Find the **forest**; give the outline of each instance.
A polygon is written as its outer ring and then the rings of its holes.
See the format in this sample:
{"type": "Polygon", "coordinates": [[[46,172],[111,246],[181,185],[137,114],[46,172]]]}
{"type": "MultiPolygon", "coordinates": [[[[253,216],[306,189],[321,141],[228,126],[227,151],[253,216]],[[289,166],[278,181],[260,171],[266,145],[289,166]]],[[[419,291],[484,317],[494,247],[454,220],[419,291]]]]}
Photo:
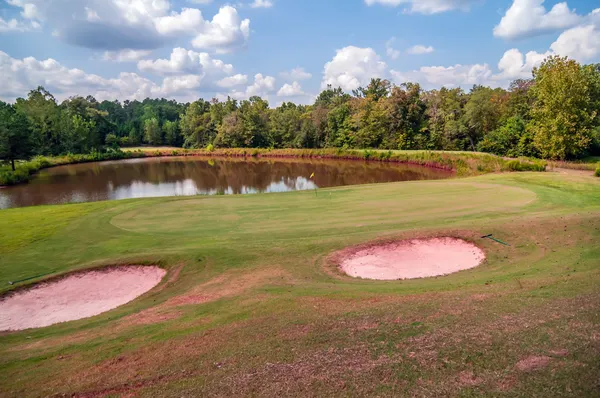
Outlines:
{"type": "Polygon", "coordinates": [[[148,98],[142,101],[97,101],[93,96],[69,98],[60,103],[44,87],[39,87],[13,103],[0,102],[0,159],[11,164],[38,155],[55,156],[69,154],[84,154],[114,150],[120,147],[144,145],[165,145],[189,148],[220,147],[291,148],[370,148],[404,150],[451,150],[487,152],[503,156],[569,160],[600,154],[600,65],[582,65],[567,58],[551,56],[533,71],[531,79],[513,81],[508,89],[473,86],[468,93],[460,88],[444,88],[425,91],[417,83],[405,83],[397,86],[384,79],[372,79],[369,85],[347,93],[339,88],[329,87],[319,94],[313,105],[299,105],[289,102],[272,109],[263,98],[255,97],[240,101],[229,98],[225,101],[199,99],[191,103],[179,103],[173,100],[148,98]]]}

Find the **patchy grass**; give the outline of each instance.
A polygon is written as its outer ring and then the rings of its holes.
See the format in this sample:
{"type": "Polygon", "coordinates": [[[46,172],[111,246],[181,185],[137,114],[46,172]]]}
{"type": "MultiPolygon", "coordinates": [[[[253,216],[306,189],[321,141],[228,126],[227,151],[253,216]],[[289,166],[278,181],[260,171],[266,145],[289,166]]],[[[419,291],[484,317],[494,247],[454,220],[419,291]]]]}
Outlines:
{"type": "Polygon", "coordinates": [[[531,173],[491,174],[463,179],[382,184],[322,189],[317,197],[309,192],[192,198],[162,198],[16,209],[0,211],[1,250],[0,263],[0,292],[11,288],[5,282],[52,268],[62,272],[103,264],[147,262],[159,263],[170,271],[164,282],[155,290],[126,305],[95,317],[44,328],[0,335],[0,395],[13,396],[558,396],[596,396],[598,385],[600,278],[600,180],[581,173],[531,173]],[[473,240],[486,251],[487,261],[478,268],[439,278],[390,282],[356,280],[342,275],[326,261],[330,254],[345,247],[371,241],[445,235],[473,240]],[[479,237],[490,233],[512,245],[507,247],[479,237]]]}

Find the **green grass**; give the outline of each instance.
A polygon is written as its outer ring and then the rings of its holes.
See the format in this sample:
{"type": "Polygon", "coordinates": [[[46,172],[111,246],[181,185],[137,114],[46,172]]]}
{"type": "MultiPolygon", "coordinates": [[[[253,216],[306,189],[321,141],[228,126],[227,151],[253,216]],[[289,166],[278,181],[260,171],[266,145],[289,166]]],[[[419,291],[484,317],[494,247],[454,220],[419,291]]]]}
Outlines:
{"type": "Polygon", "coordinates": [[[486,175],[454,180],[409,182],[322,189],[316,197],[313,192],[227,196],[147,199],[5,210],[0,211],[0,293],[12,288],[6,282],[52,270],[63,272],[118,263],[157,263],[169,270],[169,282],[127,305],[92,318],[44,328],[0,335],[0,396],[86,395],[93,396],[474,396],[596,396],[600,353],[596,326],[600,323],[600,180],[581,173],[524,173],[486,175]],[[361,281],[342,276],[328,260],[330,253],[348,246],[376,240],[448,234],[473,241],[486,251],[488,259],[481,267],[440,278],[391,282],[361,281]],[[540,369],[519,370],[518,362],[539,355],[552,358],[540,369]],[[492,233],[512,246],[507,247],[479,237],[492,233]]]}

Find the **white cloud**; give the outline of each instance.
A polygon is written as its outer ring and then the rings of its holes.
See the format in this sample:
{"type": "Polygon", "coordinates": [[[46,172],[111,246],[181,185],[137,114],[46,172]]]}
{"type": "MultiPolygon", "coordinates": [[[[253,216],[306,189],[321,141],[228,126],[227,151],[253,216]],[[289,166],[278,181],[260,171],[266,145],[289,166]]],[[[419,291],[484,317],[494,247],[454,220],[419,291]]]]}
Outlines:
{"type": "Polygon", "coordinates": [[[566,2],[562,2],[555,5],[548,12],[543,4],[545,0],[514,0],[511,6],[503,17],[498,25],[494,28],[494,36],[509,39],[515,39],[534,36],[554,31],[565,29],[574,26],[580,22],[582,17],[576,14],[575,10],[571,10],[566,2]]]}
{"type": "Polygon", "coordinates": [[[386,48],[386,53],[388,57],[389,58],[393,60],[399,59],[401,52],[393,47],[394,42],[396,41],[396,37],[393,37],[387,41],[385,46],[386,48]]]}
{"type": "Polygon", "coordinates": [[[419,55],[432,53],[434,52],[434,48],[432,46],[416,45],[411,47],[407,50],[407,53],[415,55],[419,55]]]}
{"type": "Polygon", "coordinates": [[[280,73],[280,75],[284,80],[289,81],[296,81],[307,80],[311,78],[312,78],[312,74],[305,71],[304,68],[298,67],[297,68],[293,68],[292,70],[280,73]]]}
{"type": "Polygon", "coordinates": [[[213,17],[212,21],[204,23],[204,27],[192,42],[193,46],[200,49],[212,50],[218,53],[227,53],[246,46],[250,33],[250,19],[241,20],[236,9],[230,6],[225,6],[220,9],[218,14],[213,17]]]}
{"type": "Polygon", "coordinates": [[[277,96],[282,97],[289,97],[305,95],[305,94],[301,86],[298,82],[294,81],[291,85],[287,83],[282,86],[277,93],[277,96]]]}
{"type": "Polygon", "coordinates": [[[254,0],[250,5],[251,8],[269,8],[273,6],[273,2],[269,0],[254,0]]]}
{"type": "Polygon", "coordinates": [[[150,56],[152,54],[152,50],[139,50],[126,49],[118,51],[107,51],[103,53],[102,59],[106,61],[118,62],[119,63],[130,62],[134,62],[146,57],[150,56]]]}
{"type": "Polygon", "coordinates": [[[115,78],[107,78],[93,74],[89,74],[77,68],[70,69],[53,59],[39,60],[32,57],[21,59],[15,59],[0,50],[0,99],[7,101],[12,101],[41,85],[45,87],[56,96],[59,101],[72,96],[90,94],[99,100],[126,100],[167,97],[188,101],[197,98],[199,89],[214,86],[211,81],[206,81],[203,75],[190,74],[165,77],[160,84],[134,73],[121,73],[115,78]]]}
{"type": "Polygon", "coordinates": [[[461,87],[465,88],[477,84],[495,86],[499,85],[493,80],[493,72],[488,64],[482,64],[466,65],[457,64],[457,65],[448,67],[438,66],[431,66],[421,67],[420,69],[407,72],[401,72],[393,70],[390,72],[396,84],[401,84],[405,82],[417,82],[429,89],[444,87],[452,88],[457,87],[461,87]]]}
{"type": "Polygon", "coordinates": [[[204,74],[216,75],[221,74],[228,75],[232,73],[234,68],[231,64],[225,64],[222,60],[214,59],[207,53],[200,53],[182,48],[174,48],[169,59],[145,60],[138,61],[138,68],[140,71],[152,73],[159,75],[204,74]]]}
{"type": "Polygon", "coordinates": [[[549,52],[542,54],[530,50],[525,56],[518,49],[514,48],[505,52],[498,64],[498,68],[501,72],[496,78],[509,80],[524,79],[531,78],[533,68],[539,66],[545,58],[552,54],[549,52]]]}
{"type": "Polygon", "coordinates": [[[212,3],[212,0],[187,0],[190,2],[195,4],[204,5],[208,5],[212,3]]]}
{"type": "Polygon", "coordinates": [[[350,91],[368,84],[371,78],[378,77],[385,77],[387,66],[372,48],[361,48],[353,46],[348,46],[337,51],[333,59],[325,65],[323,74],[324,74],[321,86],[325,88],[329,85],[336,87],[340,86],[343,90],[350,91]]]}
{"type": "Polygon", "coordinates": [[[0,29],[23,30],[30,25],[43,23],[53,30],[55,36],[68,43],[89,48],[113,51],[125,49],[144,50],[155,49],[181,38],[190,38],[195,48],[220,53],[230,52],[246,46],[250,33],[250,20],[240,18],[236,8],[229,6],[221,7],[211,20],[204,19],[201,11],[196,8],[184,8],[179,11],[173,9],[169,0],[8,0],[11,5],[21,8],[24,21],[0,21],[0,29]]]}
{"type": "Polygon", "coordinates": [[[275,90],[275,78],[271,76],[265,76],[259,73],[254,76],[254,83],[248,86],[243,91],[237,90],[233,90],[226,94],[218,94],[216,98],[225,98],[228,96],[240,100],[247,99],[253,96],[259,96],[263,98],[268,100],[270,94],[272,94],[275,90]]]}
{"type": "Polygon", "coordinates": [[[567,56],[580,62],[585,62],[596,59],[600,56],[600,27],[592,25],[585,25],[576,27],[563,32],[551,46],[552,51],[563,56],[567,56]]]}
{"type": "Polygon", "coordinates": [[[235,75],[226,77],[220,80],[216,83],[218,87],[227,88],[231,88],[247,84],[248,80],[248,76],[246,75],[241,74],[237,74],[235,75]]]}
{"type": "Polygon", "coordinates": [[[365,3],[370,6],[377,4],[386,6],[395,7],[406,4],[411,6],[404,11],[410,13],[433,14],[456,10],[461,10],[465,11],[469,10],[471,5],[476,3],[479,0],[365,0],[365,3]]]}

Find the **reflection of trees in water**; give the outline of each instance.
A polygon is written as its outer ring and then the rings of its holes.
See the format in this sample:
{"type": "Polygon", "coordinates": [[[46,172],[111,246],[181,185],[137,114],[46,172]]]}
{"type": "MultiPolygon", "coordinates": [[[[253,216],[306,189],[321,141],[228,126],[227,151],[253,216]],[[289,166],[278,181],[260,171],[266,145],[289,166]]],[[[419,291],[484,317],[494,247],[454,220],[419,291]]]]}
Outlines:
{"type": "Polygon", "coordinates": [[[290,190],[314,187],[308,179],[311,174],[315,173],[314,183],[320,188],[336,186],[414,180],[447,178],[450,172],[410,165],[351,161],[306,161],[295,159],[264,160],[175,158],[153,158],[140,160],[94,163],[65,166],[48,170],[29,184],[12,187],[0,191],[0,207],[101,200],[114,198],[200,194],[260,192],[290,190]]]}

